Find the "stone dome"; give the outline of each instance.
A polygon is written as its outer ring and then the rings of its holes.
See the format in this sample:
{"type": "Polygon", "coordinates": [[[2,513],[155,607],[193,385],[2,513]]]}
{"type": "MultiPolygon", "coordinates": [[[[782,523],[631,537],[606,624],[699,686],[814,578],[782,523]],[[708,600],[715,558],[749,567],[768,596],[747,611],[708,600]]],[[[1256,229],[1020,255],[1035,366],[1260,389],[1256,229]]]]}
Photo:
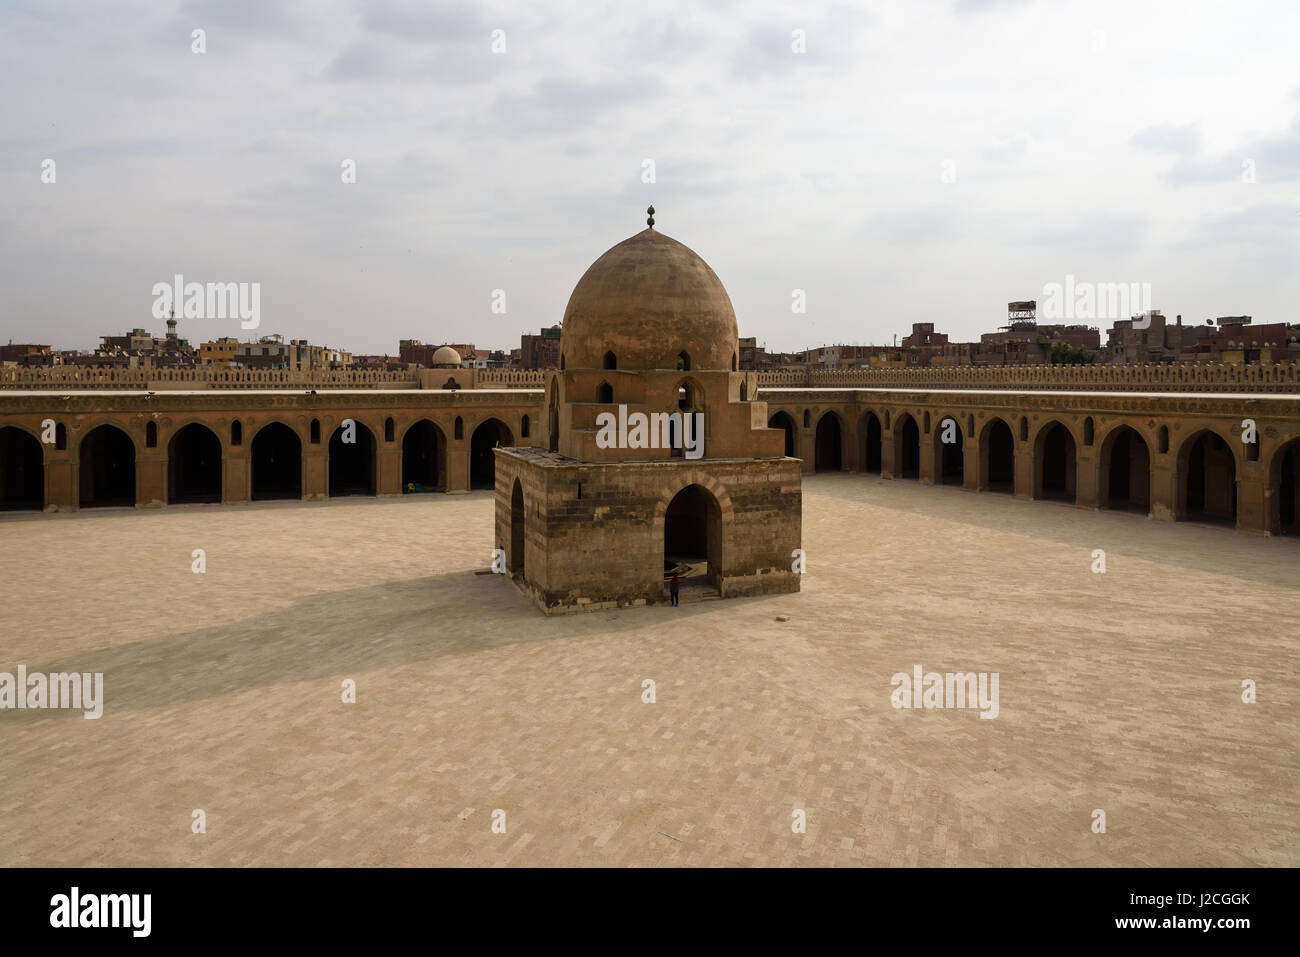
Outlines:
{"type": "Polygon", "coordinates": [[[435,351],[432,358],[434,366],[452,366],[459,367],[463,359],[457,351],[449,346],[442,346],[435,351]]]}
{"type": "Polygon", "coordinates": [[[689,248],[649,227],[608,250],[590,266],[574,288],[565,311],[560,346],[565,369],[597,369],[610,367],[606,355],[613,352],[615,368],[622,370],[676,370],[679,356],[685,352],[690,370],[731,371],[738,356],[737,322],[730,299],[720,280],[704,260],[689,248]]]}

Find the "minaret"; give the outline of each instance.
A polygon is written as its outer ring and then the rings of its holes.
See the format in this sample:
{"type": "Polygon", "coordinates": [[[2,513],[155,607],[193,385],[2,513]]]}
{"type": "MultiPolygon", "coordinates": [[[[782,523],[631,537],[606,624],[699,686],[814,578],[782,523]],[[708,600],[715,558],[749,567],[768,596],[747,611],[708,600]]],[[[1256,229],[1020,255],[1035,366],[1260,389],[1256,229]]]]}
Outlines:
{"type": "Polygon", "coordinates": [[[177,322],[174,317],[174,306],[170,312],[169,318],[166,322],[167,329],[166,336],[168,340],[177,340],[177,322]]]}

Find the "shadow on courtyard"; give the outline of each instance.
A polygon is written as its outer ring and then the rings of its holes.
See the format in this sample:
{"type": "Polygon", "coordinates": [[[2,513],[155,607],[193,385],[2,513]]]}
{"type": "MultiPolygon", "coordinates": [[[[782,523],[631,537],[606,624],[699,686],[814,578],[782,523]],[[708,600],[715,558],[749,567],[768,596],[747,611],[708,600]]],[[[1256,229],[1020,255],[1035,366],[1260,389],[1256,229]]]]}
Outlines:
{"type": "MultiPolygon", "coordinates": [[[[194,629],[166,638],[128,643],[51,660],[25,662],[28,675],[73,672],[104,673],[105,716],[132,710],[167,707],[294,681],[325,679],[340,679],[447,656],[470,655],[507,646],[561,639],[609,638],[644,631],[648,637],[672,627],[689,629],[692,618],[718,609],[715,602],[616,609],[547,617],[504,577],[464,570],[435,576],[306,596],[284,609],[209,628],[194,629]]],[[[81,710],[4,710],[0,723],[58,719],[84,721],[81,710]]],[[[793,597],[778,595],[731,600],[748,603],[793,597]]]]}

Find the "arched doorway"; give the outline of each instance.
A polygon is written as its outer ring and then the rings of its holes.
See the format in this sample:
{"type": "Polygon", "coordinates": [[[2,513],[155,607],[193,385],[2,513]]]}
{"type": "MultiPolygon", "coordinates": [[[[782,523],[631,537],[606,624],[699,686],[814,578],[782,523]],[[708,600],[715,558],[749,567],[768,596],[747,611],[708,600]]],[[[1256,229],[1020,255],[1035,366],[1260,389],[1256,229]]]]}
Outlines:
{"type": "Polygon", "coordinates": [[[219,503],[222,498],[222,451],[219,437],[209,428],[199,423],[190,423],[175,433],[168,442],[168,502],[172,504],[183,503],[219,503]]]}
{"type": "Polygon", "coordinates": [[[1100,451],[1099,507],[1121,510],[1130,510],[1148,514],[1150,505],[1150,450],[1143,436],[1130,426],[1120,426],[1108,434],[1103,440],[1100,451]]]}
{"type": "Polygon", "coordinates": [[[42,509],[44,505],[44,456],[41,444],[37,438],[24,430],[14,427],[2,427],[0,431],[0,508],[5,510],[42,509]]]}
{"type": "Polygon", "coordinates": [[[933,437],[936,452],[935,459],[935,484],[963,486],[964,482],[964,433],[956,417],[946,414],[939,419],[933,437]]]}
{"type": "Polygon", "coordinates": [[[444,491],[446,487],[446,441],[439,427],[426,419],[421,419],[407,429],[402,443],[402,474],[403,492],[410,493],[444,491]]]}
{"type": "Polygon", "coordinates": [[[471,440],[470,469],[470,487],[474,489],[490,489],[495,487],[495,458],[493,450],[496,446],[507,447],[513,446],[513,435],[509,427],[498,419],[490,418],[478,425],[474,431],[471,440]]]}
{"type": "Polygon", "coordinates": [[[294,429],[280,422],[272,422],[260,429],[254,437],[252,444],[251,469],[252,500],[300,499],[302,492],[301,441],[294,429]]]}
{"type": "Polygon", "coordinates": [[[511,511],[511,543],[509,559],[510,574],[523,576],[525,572],[526,548],[526,516],[521,481],[516,479],[512,490],[511,511]]]}
{"type": "Polygon", "coordinates": [[[909,413],[900,413],[894,421],[895,461],[895,477],[905,479],[918,479],[920,472],[920,430],[916,421],[909,413]]]}
{"type": "Polygon", "coordinates": [[[1076,496],[1077,461],[1075,439],[1064,425],[1058,422],[1050,422],[1039,431],[1035,444],[1035,499],[1075,502],[1076,496]]]}
{"type": "Polygon", "coordinates": [[[1274,456],[1270,471],[1270,484],[1272,488],[1274,515],[1271,523],[1274,533],[1286,535],[1300,535],[1300,439],[1294,439],[1281,447],[1274,456]]]}
{"type": "Polygon", "coordinates": [[[112,425],[101,425],[86,435],[80,444],[79,487],[80,508],[122,506],[136,505],[136,455],[134,443],[126,432],[112,425]]]}
{"type": "Polygon", "coordinates": [[[690,592],[721,591],[722,563],[722,526],[720,506],[711,492],[700,485],[692,484],[680,490],[674,497],[666,510],[664,522],[664,568],[666,578],[674,571],[678,572],[680,589],[684,598],[690,592]]]}
{"type": "Polygon", "coordinates": [[[371,431],[362,423],[352,420],[349,425],[340,424],[331,435],[328,448],[329,496],[376,495],[376,466],[375,443],[371,431]]]}
{"type": "Polygon", "coordinates": [[[1190,436],[1184,443],[1178,458],[1179,505],[1177,512],[1177,519],[1216,523],[1236,523],[1236,461],[1232,450],[1222,437],[1207,429],[1190,436]]]}
{"type": "Polygon", "coordinates": [[[985,425],[980,450],[980,466],[982,475],[981,490],[1005,494],[1013,494],[1015,479],[1015,449],[1012,428],[1002,419],[994,419],[985,425]]]}
{"type": "Polygon", "coordinates": [[[816,472],[829,471],[842,471],[843,460],[842,449],[842,430],[839,418],[834,412],[826,412],[818,421],[815,438],[815,455],[814,468],[816,472]]]}
{"type": "Polygon", "coordinates": [[[882,428],[880,418],[873,412],[867,412],[863,418],[861,428],[861,433],[864,437],[864,443],[862,463],[864,472],[879,474],[882,469],[882,428]]]}
{"type": "Polygon", "coordinates": [[[793,418],[787,412],[779,411],[769,418],[769,428],[781,428],[784,433],[784,454],[788,457],[796,457],[796,446],[795,442],[796,424],[793,418]]]}

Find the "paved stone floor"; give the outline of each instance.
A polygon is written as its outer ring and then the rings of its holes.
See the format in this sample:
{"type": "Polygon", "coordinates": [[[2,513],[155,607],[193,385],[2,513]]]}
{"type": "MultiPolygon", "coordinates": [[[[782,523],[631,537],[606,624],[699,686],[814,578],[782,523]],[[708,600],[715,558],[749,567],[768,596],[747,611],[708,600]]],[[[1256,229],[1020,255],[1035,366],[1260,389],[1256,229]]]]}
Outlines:
{"type": "Polygon", "coordinates": [[[0,671],[104,671],[106,708],[100,721],[60,712],[0,711],[0,863],[7,865],[583,865],[1297,865],[1300,861],[1298,654],[1300,631],[1300,541],[1239,536],[1230,531],[851,475],[810,477],[804,491],[807,574],[801,594],[545,619],[501,577],[474,573],[489,566],[493,508],[490,494],[0,517],[0,671]],[[973,710],[894,710],[889,678],[918,664],[931,671],[998,671],[1000,716],[985,721],[973,710]],[[1240,702],[1244,678],[1258,682],[1258,704],[1240,702]],[[207,574],[191,573],[192,549],[206,549],[207,574]],[[345,678],[357,681],[356,705],[339,700],[345,678]],[[192,810],[206,812],[207,834],[191,834],[192,810]],[[1107,812],[1106,834],[1091,833],[1093,809],[1107,812]],[[793,810],[807,812],[807,833],[791,833],[793,810]],[[657,703],[641,703],[645,678],[657,682],[657,703]],[[491,833],[493,810],[506,811],[506,834],[491,833]],[[1107,573],[1091,573],[1096,548],[1106,550],[1107,573]]]}

